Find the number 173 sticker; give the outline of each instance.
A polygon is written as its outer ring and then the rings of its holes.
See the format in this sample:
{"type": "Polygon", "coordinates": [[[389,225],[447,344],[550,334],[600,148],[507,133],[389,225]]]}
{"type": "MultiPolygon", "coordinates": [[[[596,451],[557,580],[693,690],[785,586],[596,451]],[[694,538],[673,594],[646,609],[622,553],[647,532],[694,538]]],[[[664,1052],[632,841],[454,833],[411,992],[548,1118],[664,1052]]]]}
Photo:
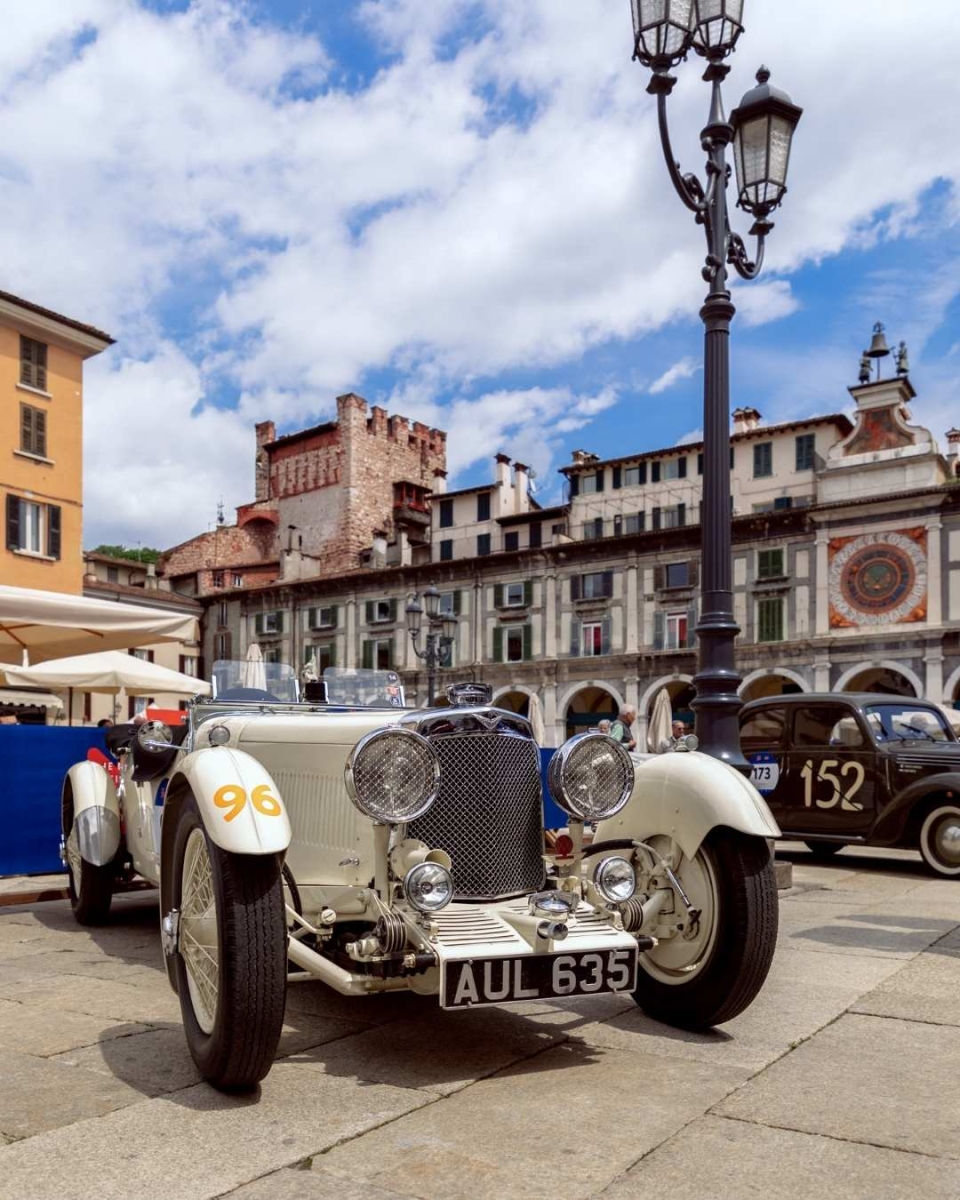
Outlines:
{"type": "Polygon", "coordinates": [[[751,756],[751,782],[764,796],[772,793],[777,787],[780,777],[780,769],[779,762],[771,752],[761,752],[751,756]]]}

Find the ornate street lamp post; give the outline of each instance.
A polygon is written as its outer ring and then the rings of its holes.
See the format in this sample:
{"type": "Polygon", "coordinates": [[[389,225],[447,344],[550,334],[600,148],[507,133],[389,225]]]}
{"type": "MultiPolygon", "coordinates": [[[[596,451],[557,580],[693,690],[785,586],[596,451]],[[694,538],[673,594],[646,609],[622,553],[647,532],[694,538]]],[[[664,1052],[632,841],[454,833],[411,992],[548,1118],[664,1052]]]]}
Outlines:
{"type": "Polygon", "coordinates": [[[454,615],[440,613],[441,595],[435,587],[430,586],[424,590],[422,607],[415,596],[407,605],[405,609],[412,647],[417,657],[426,663],[428,682],[428,706],[435,702],[437,669],[442,665],[455,639],[458,621],[454,615]],[[427,625],[424,646],[420,647],[420,636],[423,629],[424,613],[427,619],[427,625]]]}
{"type": "Polygon", "coordinates": [[[720,88],[730,68],[725,59],[731,54],[742,31],[743,0],[632,0],[635,59],[653,71],[646,91],[656,96],[661,141],[670,178],[680,198],[706,232],[707,254],[702,274],[710,288],[700,314],[705,326],[704,391],[704,465],[701,516],[702,554],[702,603],[698,627],[699,659],[694,706],[701,749],[744,771],[748,769],[739,747],[739,676],[735,668],[734,645],[739,629],[733,615],[729,440],[729,328],[735,312],[727,287],[728,265],[746,280],[757,278],[762,265],[765,239],[774,226],[768,219],[784,198],[792,137],[802,112],[786,94],[769,85],[769,70],[759,70],[756,83],[727,120],[720,88]],[[670,71],[693,49],[708,62],[703,77],[712,87],[711,109],[700,139],[706,156],[705,185],[694,174],[683,174],[672,153],[665,106],[676,82],[670,71]],[[732,142],[737,181],[737,205],[755,219],[750,232],[758,241],[752,260],[742,238],[730,229],[726,190],[730,175],[726,151],[732,142]]]}

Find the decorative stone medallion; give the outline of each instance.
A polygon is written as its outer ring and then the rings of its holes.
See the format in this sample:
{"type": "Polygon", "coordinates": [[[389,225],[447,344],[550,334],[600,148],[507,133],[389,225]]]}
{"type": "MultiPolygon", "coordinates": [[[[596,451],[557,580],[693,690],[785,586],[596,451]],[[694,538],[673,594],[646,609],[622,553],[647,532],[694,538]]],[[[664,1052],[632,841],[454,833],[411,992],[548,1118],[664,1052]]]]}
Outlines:
{"type": "Polygon", "coordinates": [[[836,628],[896,624],[925,620],[927,607],[926,529],[917,528],[902,531],[861,535],[857,537],[833,539],[829,545],[830,626],[836,628]]]}

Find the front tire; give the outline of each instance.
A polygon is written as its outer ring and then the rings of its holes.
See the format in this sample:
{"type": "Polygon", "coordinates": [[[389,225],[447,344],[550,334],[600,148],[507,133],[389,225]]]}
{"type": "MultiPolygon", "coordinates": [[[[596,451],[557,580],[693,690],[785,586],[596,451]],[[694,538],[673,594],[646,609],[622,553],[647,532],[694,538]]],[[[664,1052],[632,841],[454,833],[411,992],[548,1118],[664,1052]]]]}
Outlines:
{"type": "Polygon", "coordinates": [[[68,872],[68,893],[74,917],[79,924],[86,926],[97,926],[105,924],[109,916],[112,901],[114,878],[114,868],[112,863],[104,866],[95,866],[82,858],[77,843],[75,828],[66,841],[66,848],[68,872]]]}
{"type": "MultiPolygon", "coordinates": [[[[778,926],[778,901],[773,863],[766,841],[724,828],[713,829],[692,860],[684,857],[676,873],[693,906],[702,910],[698,924],[641,955],[639,981],[633,997],[648,1015],[667,1024],[691,1030],[706,1029],[733,1019],[750,1005],[765,982],[776,946],[778,926]]],[[[654,845],[667,839],[651,838],[654,845]]]]}
{"type": "Polygon", "coordinates": [[[267,1074],[273,1062],[283,1024],[286,990],[286,927],[280,865],[278,857],[227,854],[208,838],[194,798],[188,795],[182,808],[173,847],[173,905],[180,913],[174,968],[188,1047],[199,1070],[210,1083],[224,1091],[251,1088],[267,1074]]]}
{"type": "Polygon", "coordinates": [[[919,839],[919,848],[925,863],[938,875],[954,878],[960,876],[960,806],[950,803],[937,805],[925,818],[921,827],[919,839]]]}

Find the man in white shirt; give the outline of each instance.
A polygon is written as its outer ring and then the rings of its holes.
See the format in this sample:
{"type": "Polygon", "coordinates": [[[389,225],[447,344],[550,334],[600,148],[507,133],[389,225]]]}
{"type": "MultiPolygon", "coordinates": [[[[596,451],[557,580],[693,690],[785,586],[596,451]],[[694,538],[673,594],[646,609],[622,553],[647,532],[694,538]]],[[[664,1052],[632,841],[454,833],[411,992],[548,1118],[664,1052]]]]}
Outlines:
{"type": "Polygon", "coordinates": [[[672,736],[661,741],[658,747],[658,753],[665,753],[675,751],[679,742],[686,734],[686,726],[682,720],[675,719],[672,723],[672,736]]]}

